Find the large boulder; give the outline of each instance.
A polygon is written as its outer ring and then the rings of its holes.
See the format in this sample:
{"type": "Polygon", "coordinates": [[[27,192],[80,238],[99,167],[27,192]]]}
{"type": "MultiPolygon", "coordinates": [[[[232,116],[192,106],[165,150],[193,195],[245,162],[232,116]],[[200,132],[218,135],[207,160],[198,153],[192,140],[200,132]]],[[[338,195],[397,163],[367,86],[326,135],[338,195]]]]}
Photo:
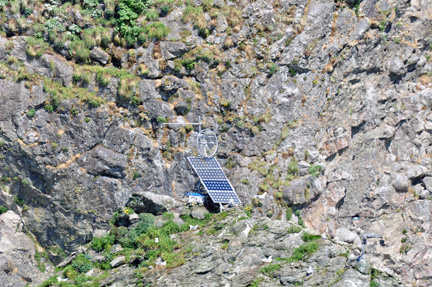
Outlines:
{"type": "Polygon", "coordinates": [[[160,215],[166,212],[179,205],[179,204],[173,197],[166,195],[158,194],[151,192],[136,192],[132,194],[132,195],[126,205],[131,208],[136,212],[141,213],[151,213],[155,215],[160,215]]]}
{"type": "Polygon", "coordinates": [[[35,261],[34,257],[36,253],[36,247],[32,240],[23,232],[23,223],[20,217],[12,211],[8,211],[0,216],[0,278],[1,286],[11,286],[22,287],[36,280],[43,274],[35,265],[35,261]]]}
{"type": "Polygon", "coordinates": [[[122,178],[126,175],[124,171],[127,165],[127,156],[116,152],[103,146],[99,145],[87,153],[82,156],[79,161],[80,165],[89,173],[96,176],[101,175],[118,178],[122,178]]]}

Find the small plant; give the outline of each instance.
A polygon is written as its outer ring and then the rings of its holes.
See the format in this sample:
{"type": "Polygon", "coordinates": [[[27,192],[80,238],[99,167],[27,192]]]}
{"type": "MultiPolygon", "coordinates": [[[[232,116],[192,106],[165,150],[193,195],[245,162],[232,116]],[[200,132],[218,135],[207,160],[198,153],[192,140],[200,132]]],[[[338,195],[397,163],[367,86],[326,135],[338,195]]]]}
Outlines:
{"type": "Polygon", "coordinates": [[[287,232],[290,234],[297,233],[298,233],[303,229],[300,226],[292,225],[288,228],[287,232]]]}
{"type": "Polygon", "coordinates": [[[51,144],[52,151],[55,151],[58,145],[57,143],[53,142],[51,144]]]}
{"type": "Polygon", "coordinates": [[[15,196],[14,199],[14,201],[17,205],[22,206],[23,206],[25,202],[24,199],[20,198],[19,196],[15,196]]]}
{"type": "Polygon", "coordinates": [[[8,208],[2,205],[0,205],[0,214],[2,214],[8,211],[8,208]]]}
{"type": "Polygon", "coordinates": [[[387,25],[387,22],[384,20],[383,20],[380,22],[379,29],[382,33],[385,29],[387,25]]]}
{"type": "Polygon", "coordinates": [[[305,242],[314,241],[320,239],[321,237],[320,235],[316,235],[308,233],[309,232],[304,232],[302,235],[302,240],[305,242]]]}
{"type": "Polygon", "coordinates": [[[247,179],[242,179],[241,182],[242,183],[246,185],[249,185],[249,180],[247,179]]]}
{"type": "Polygon", "coordinates": [[[159,123],[167,123],[168,121],[165,117],[159,116],[157,116],[156,121],[159,123]]]}
{"type": "Polygon", "coordinates": [[[24,186],[27,186],[31,183],[26,179],[22,179],[21,182],[24,186]]]}
{"type": "Polygon", "coordinates": [[[75,260],[73,261],[71,265],[72,267],[73,268],[80,273],[85,273],[91,270],[92,268],[92,264],[88,255],[82,254],[78,254],[80,255],[77,255],[75,260]]]}
{"type": "Polygon", "coordinates": [[[312,165],[308,167],[308,173],[313,176],[315,177],[319,176],[319,175],[322,171],[323,170],[322,166],[318,165],[312,165]]]}
{"type": "Polygon", "coordinates": [[[290,207],[289,206],[286,210],[286,217],[287,221],[290,221],[292,217],[292,208],[290,207]]]}
{"type": "Polygon", "coordinates": [[[45,106],[45,110],[50,113],[51,113],[55,110],[54,109],[53,105],[50,104],[46,104],[45,106]]]}
{"type": "Polygon", "coordinates": [[[308,242],[310,243],[306,243],[294,249],[293,254],[293,255],[285,261],[290,262],[294,262],[303,260],[306,257],[311,255],[316,252],[319,248],[319,244],[315,242],[308,242]]]}
{"type": "Polygon", "coordinates": [[[30,118],[34,117],[34,116],[36,112],[37,111],[33,108],[34,109],[30,109],[27,113],[27,116],[30,118]]]}
{"type": "Polygon", "coordinates": [[[252,200],[252,205],[256,207],[261,207],[262,205],[262,203],[259,198],[254,197],[252,200]]]}
{"type": "Polygon", "coordinates": [[[100,252],[104,250],[108,251],[110,250],[112,245],[114,242],[114,236],[112,235],[105,235],[107,236],[99,237],[94,237],[91,243],[92,249],[98,252],[100,252]]]}
{"type": "Polygon", "coordinates": [[[224,165],[229,169],[235,168],[234,167],[238,164],[231,158],[229,158],[226,164],[224,165]]]}
{"type": "Polygon", "coordinates": [[[275,263],[277,264],[271,264],[267,265],[260,269],[260,272],[267,275],[272,273],[282,268],[282,266],[283,265],[275,263]]]}
{"type": "Polygon", "coordinates": [[[166,213],[163,213],[162,217],[166,220],[174,220],[174,218],[175,218],[173,213],[169,212],[164,212],[166,213]]]}
{"type": "Polygon", "coordinates": [[[187,59],[182,61],[182,65],[188,70],[193,70],[195,66],[196,63],[195,60],[191,59],[187,59]]]}
{"type": "Polygon", "coordinates": [[[297,176],[299,172],[299,169],[297,163],[294,159],[292,159],[288,166],[288,171],[287,169],[288,175],[297,176]]]}
{"type": "Polygon", "coordinates": [[[270,75],[271,75],[275,74],[278,70],[278,68],[276,64],[274,62],[270,67],[269,71],[270,75]]]}
{"type": "Polygon", "coordinates": [[[186,132],[188,133],[192,131],[193,130],[193,126],[189,125],[185,125],[184,127],[186,132]]]}

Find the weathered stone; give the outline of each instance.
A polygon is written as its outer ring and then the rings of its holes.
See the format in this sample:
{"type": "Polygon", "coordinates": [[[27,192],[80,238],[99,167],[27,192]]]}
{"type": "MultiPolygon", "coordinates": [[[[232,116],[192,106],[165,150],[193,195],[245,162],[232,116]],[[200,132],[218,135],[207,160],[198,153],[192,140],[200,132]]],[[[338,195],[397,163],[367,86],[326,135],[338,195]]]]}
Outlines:
{"type": "MultiPolygon", "coordinates": [[[[33,264],[36,251],[36,247],[32,240],[22,231],[23,223],[19,215],[10,210],[0,215],[0,278],[3,286],[13,286],[24,287],[28,282],[37,281],[37,278],[42,275],[42,272],[33,264]]],[[[43,260],[40,264],[44,264],[43,260]]]]}
{"type": "Polygon", "coordinates": [[[399,192],[403,192],[406,191],[410,184],[408,179],[404,174],[398,173],[394,173],[396,174],[393,174],[392,182],[392,186],[399,192]]]}
{"type": "Polygon", "coordinates": [[[204,219],[206,214],[210,212],[204,207],[202,206],[195,206],[192,208],[191,215],[193,217],[199,219],[204,219]]]}
{"type": "Polygon", "coordinates": [[[104,51],[100,48],[98,47],[94,47],[90,52],[90,58],[93,60],[105,65],[109,62],[110,58],[110,56],[104,51]]]}
{"type": "Polygon", "coordinates": [[[394,75],[399,76],[403,75],[405,72],[405,67],[403,62],[398,56],[394,56],[390,61],[388,65],[389,67],[389,72],[394,75]]]}
{"type": "Polygon", "coordinates": [[[343,228],[338,228],[336,231],[336,239],[344,242],[353,244],[358,245],[362,244],[361,243],[361,241],[358,235],[355,233],[347,229],[342,227],[343,228]]]}
{"type": "Polygon", "coordinates": [[[110,262],[110,266],[113,268],[119,267],[121,265],[125,264],[126,257],[124,256],[119,256],[117,257],[113,260],[110,262]]]}
{"type": "Polygon", "coordinates": [[[44,66],[49,69],[52,70],[53,76],[56,79],[61,82],[64,86],[68,86],[72,83],[73,69],[65,60],[58,56],[54,55],[42,55],[41,60],[44,66]]]}
{"type": "Polygon", "coordinates": [[[124,155],[102,146],[97,146],[89,152],[81,157],[79,161],[80,165],[85,168],[88,173],[95,175],[100,175],[109,176],[117,178],[121,178],[125,176],[125,170],[127,163],[127,157],[124,155]]]}
{"type": "Polygon", "coordinates": [[[167,60],[182,56],[185,52],[186,53],[189,49],[184,42],[180,42],[162,41],[160,44],[162,56],[165,60],[167,60]]]}
{"type": "Polygon", "coordinates": [[[179,204],[175,200],[175,199],[168,195],[156,194],[152,192],[140,192],[138,193],[133,193],[131,197],[126,205],[131,208],[136,212],[141,213],[151,213],[155,215],[159,215],[170,210],[179,204]]]}
{"type": "Polygon", "coordinates": [[[426,188],[429,192],[432,192],[432,177],[425,177],[422,181],[426,188]]]}

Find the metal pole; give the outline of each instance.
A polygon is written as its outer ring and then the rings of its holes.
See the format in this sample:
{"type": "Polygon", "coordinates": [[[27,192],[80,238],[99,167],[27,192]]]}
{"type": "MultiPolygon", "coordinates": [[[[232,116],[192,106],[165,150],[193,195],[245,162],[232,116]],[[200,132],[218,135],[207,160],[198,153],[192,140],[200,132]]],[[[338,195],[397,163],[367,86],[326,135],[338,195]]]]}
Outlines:
{"type": "MultiPolygon", "coordinates": [[[[199,134],[201,131],[201,117],[199,114],[199,134]]],[[[200,181],[199,180],[198,189],[198,190],[200,194],[200,189],[201,189],[200,185],[200,181]]],[[[197,148],[199,149],[198,145],[197,148]]]]}

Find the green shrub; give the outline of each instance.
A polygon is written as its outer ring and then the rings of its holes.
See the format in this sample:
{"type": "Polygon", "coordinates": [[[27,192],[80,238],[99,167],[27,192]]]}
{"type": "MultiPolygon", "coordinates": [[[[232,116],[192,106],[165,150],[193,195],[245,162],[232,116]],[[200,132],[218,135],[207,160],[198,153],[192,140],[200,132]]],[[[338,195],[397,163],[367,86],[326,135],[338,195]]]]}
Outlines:
{"type": "Polygon", "coordinates": [[[168,14],[171,10],[171,7],[169,5],[165,5],[161,7],[160,10],[160,12],[161,10],[160,15],[163,17],[168,14]]]}
{"type": "Polygon", "coordinates": [[[91,244],[92,245],[92,249],[98,252],[100,252],[104,250],[108,251],[112,248],[111,247],[113,243],[114,245],[115,239],[114,235],[108,234],[108,235],[101,237],[94,237],[91,244]]]}
{"type": "Polygon", "coordinates": [[[88,255],[82,254],[78,254],[74,260],[71,265],[74,269],[80,273],[85,273],[91,270],[92,268],[92,264],[88,255]]]}
{"type": "Polygon", "coordinates": [[[78,40],[71,42],[69,45],[69,53],[74,56],[77,61],[84,62],[88,62],[89,60],[90,50],[86,47],[86,43],[84,41],[80,40],[78,40]]]}
{"type": "Polygon", "coordinates": [[[304,219],[300,217],[298,221],[298,224],[304,227],[304,219]]]}
{"type": "Polygon", "coordinates": [[[135,243],[128,237],[124,237],[120,239],[119,242],[123,248],[135,248],[135,243]]]}
{"type": "Polygon", "coordinates": [[[103,71],[100,71],[96,73],[96,78],[97,82],[101,84],[103,86],[108,86],[111,80],[111,78],[110,76],[103,73],[103,71]]]}
{"type": "Polygon", "coordinates": [[[2,214],[8,211],[8,208],[2,205],[0,205],[0,214],[2,214]]]}
{"type": "Polygon", "coordinates": [[[30,109],[27,113],[27,116],[30,118],[34,117],[34,116],[36,112],[37,111],[33,108],[34,109],[30,109]]]}
{"type": "Polygon", "coordinates": [[[293,225],[289,227],[287,231],[289,234],[298,233],[303,229],[299,226],[293,225]]]}
{"type": "Polygon", "coordinates": [[[193,70],[195,66],[196,63],[194,59],[186,59],[182,61],[182,65],[188,70],[193,70]]]}
{"type": "Polygon", "coordinates": [[[273,263],[268,265],[267,265],[260,269],[260,272],[264,274],[270,274],[282,268],[282,265],[280,264],[276,264],[278,263],[274,264],[273,263]]]}
{"type": "Polygon", "coordinates": [[[169,212],[164,212],[166,213],[162,213],[164,214],[162,215],[164,219],[169,220],[174,220],[175,217],[173,213],[169,212]]]}
{"type": "Polygon", "coordinates": [[[156,121],[160,123],[166,123],[167,121],[167,119],[166,118],[161,116],[157,116],[156,121]]]}
{"type": "Polygon", "coordinates": [[[49,44],[45,41],[43,39],[39,39],[31,37],[26,37],[27,46],[26,47],[26,54],[31,57],[41,57],[49,48],[49,44]]]}
{"type": "Polygon", "coordinates": [[[199,6],[197,7],[193,7],[195,6],[188,5],[185,9],[183,13],[182,20],[186,23],[192,21],[194,24],[194,26],[200,29],[204,29],[207,24],[204,17],[203,16],[203,8],[199,6]]]}
{"type": "Polygon", "coordinates": [[[147,227],[148,225],[147,231],[149,227],[154,227],[154,223],[155,217],[153,214],[147,213],[142,213],[138,215],[140,219],[147,227]]]}
{"type": "Polygon", "coordinates": [[[120,0],[117,6],[117,29],[120,33],[126,40],[130,44],[135,44],[139,33],[140,33],[140,28],[136,26],[136,21],[141,13],[145,13],[151,5],[151,0],[120,0]]]}
{"type": "Polygon", "coordinates": [[[320,235],[316,235],[308,233],[309,232],[304,232],[302,235],[302,240],[305,242],[314,241],[320,239],[321,237],[320,235]]]}
{"type": "Polygon", "coordinates": [[[275,74],[278,70],[278,68],[276,64],[274,63],[270,66],[270,70],[269,71],[270,75],[271,75],[275,74]]]}
{"type": "Polygon", "coordinates": [[[118,240],[124,237],[128,234],[128,230],[127,227],[121,226],[116,229],[115,230],[115,235],[116,233],[115,239],[118,240]]]}
{"type": "Polygon", "coordinates": [[[299,261],[304,259],[304,257],[312,255],[315,252],[319,249],[319,244],[315,242],[310,242],[299,246],[300,247],[294,249],[293,255],[288,259],[288,262],[292,262],[299,261]]]}
{"type": "MultiPolygon", "coordinates": [[[[55,276],[51,277],[50,278],[39,285],[37,286],[40,287],[44,287],[57,286],[58,281],[57,276],[59,275],[53,275],[55,276]]],[[[0,2],[1,4],[1,0],[0,2]]]]}
{"type": "Polygon", "coordinates": [[[311,165],[308,169],[308,173],[313,176],[316,177],[321,173],[323,169],[322,166],[318,165],[311,165]]]}
{"type": "Polygon", "coordinates": [[[25,200],[19,197],[20,196],[16,196],[14,197],[14,201],[17,205],[21,206],[24,206],[25,200]]]}
{"type": "Polygon", "coordinates": [[[144,27],[143,31],[146,35],[148,40],[154,41],[155,40],[159,40],[164,38],[169,34],[170,30],[170,29],[160,22],[156,22],[148,25],[144,27]]]}
{"type": "Polygon", "coordinates": [[[290,207],[289,206],[286,210],[286,215],[287,221],[290,221],[292,217],[292,208],[290,207]]]}
{"type": "Polygon", "coordinates": [[[145,13],[145,14],[147,18],[147,20],[152,21],[152,22],[158,20],[159,16],[159,14],[157,10],[153,8],[149,10],[145,13]]]}
{"type": "Polygon", "coordinates": [[[299,172],[299,169],[297,163],[294,159],[292,159],[289,164],[288,166],[288,170],[287,171],[289,175],[297,176],[299,172]]]}

